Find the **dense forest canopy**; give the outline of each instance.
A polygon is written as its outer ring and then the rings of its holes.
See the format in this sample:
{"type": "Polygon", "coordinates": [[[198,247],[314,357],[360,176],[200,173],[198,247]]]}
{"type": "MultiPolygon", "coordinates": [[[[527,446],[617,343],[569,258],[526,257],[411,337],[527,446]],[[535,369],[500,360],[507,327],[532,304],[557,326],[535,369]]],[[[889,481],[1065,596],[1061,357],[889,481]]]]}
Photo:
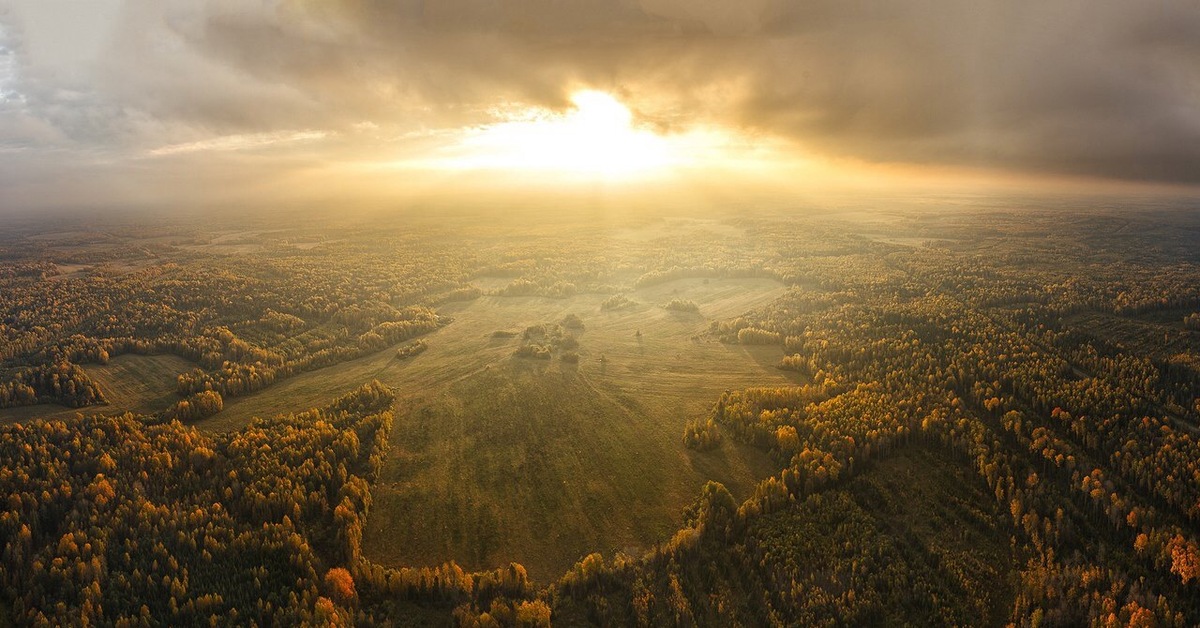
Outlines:
{"type": "Polygon", "coordinates": [[[1114,210],[1062,209],[1049,201],[1007,200],[1000,204],[888,211],[789,210],[597,219],[589,215],[297,217],[283,225],[267,216],[131,223],[19,224],[0,236],[0,611],[20,625],[354,624],[359,625],[1196,625],[1200,620],[1200,220],[1192,207],[1163,205],[1114,210]],[[456,493],[485,501],[442,507],[430,504],[456,493]],[[541,555],[553,543],[567,557],[541,555]]]}

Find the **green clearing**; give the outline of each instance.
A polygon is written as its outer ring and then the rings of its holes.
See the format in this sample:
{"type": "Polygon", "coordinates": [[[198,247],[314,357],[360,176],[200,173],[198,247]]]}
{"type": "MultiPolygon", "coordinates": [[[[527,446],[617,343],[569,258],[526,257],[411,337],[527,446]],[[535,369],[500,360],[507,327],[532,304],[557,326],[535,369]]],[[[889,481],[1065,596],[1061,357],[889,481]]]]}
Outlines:
{"type": "Polygon", "coordinates": [[[112,359],[106,365],[91,365],[84,368],[89,376],[99,384],[111,407],[137,412],[151,413],[161,411],[179,399],[177,392],[177,376],[194,368],[196,364],[174,355],[122,355],[112,359]]]}
{"type": "Polygon", "coordinates": [[[762,453],[727,442],[714,452],[694,453],[681,446],[686,421],[705,415],[723,390],[756,385],[794,384],[794,375],[773,368],[783,353],[778,347],[747,347],[721,344],[702,335],[711,320],[736,316],[775,300],[785,289],[771,280],[686,279],[628,292],[637,305],[608,312],[599,306],[610,295],[588,294],[562,299],[534,297],[486,297],[440,309],[455,321],[424,339],[429,349],[407,360],[397,359],[394,347],[357,360],[294,377],[248,397],[227,400],[225,411],[198,423],[202,429],[223,430],[244,426],[251,418],[315,406],[375,378],[395,389],[400,399],[391,452],[375,494],[364,541],[367,556],[390,566],[437,564],[452,558],[473,569],[520,562],[541,582],[555,577],[589,551],[650,548],[679,528],[684,510],[707,479],[720,480],[744,498],[755,482],[775,470],[762,453]],[[520,332],[530,325],[557,322],[571,312],[582,318],[578,364],[512,357],[522,339],[492,337],[495,331],[520,332]],[[666,311],[662,306],[675,297],[697,303],[699,314],[666,311]]]}
{"type": "Polygon", "coordinates": [[[43,404],[0,410],[0,423],[25,421],[37,419],[63,419],[73,417],[80,413],[112,415],[126,412],[153,413],[163,410],[180,398],[176,393],[178,375],[194,368],[193,363],[174,355],[142,355],[126,354],[114,358],[104,365],[84,365],[84,370],[100,387],[108,403],[104,406],[94,406],[76,409],[53,404],[43,404]]]}

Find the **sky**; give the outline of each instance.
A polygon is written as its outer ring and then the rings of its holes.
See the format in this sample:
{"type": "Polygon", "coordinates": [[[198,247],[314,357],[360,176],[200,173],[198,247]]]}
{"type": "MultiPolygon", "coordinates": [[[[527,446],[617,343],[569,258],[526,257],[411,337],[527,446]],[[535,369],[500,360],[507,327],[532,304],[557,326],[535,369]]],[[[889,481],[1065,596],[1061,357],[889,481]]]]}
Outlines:
{"type": "Polygon", "coordinates": [[[1192,0],[913,0],[436,0],[0,0],[0,211],[61,207],[175,206],[307,202],[452,194],[467,187],[692,185],[720,180],[775,189],[936,181],[951,185],[1064,181],[1099,188],[1200,185],[1200,4],[1192,0]]]}

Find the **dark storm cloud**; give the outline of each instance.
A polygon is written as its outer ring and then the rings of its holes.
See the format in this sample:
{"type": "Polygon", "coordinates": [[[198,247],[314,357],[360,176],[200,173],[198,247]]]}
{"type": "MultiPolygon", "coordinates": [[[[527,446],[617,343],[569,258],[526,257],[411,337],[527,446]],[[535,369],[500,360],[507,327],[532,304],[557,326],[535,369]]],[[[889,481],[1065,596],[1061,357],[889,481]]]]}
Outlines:
{"type": "Polygon", "coordinates": [[[5,136],[50,137],[56,134],[102,147],[149,148],[221,135],[319,129],[337,132],[362,122],[413,127],[486,123],[488,108],[506,100],[565,107],[568,88],[585,85],[617,91],[632,103],[638,114],[664,127],[713,122],[785,137],[816,153],[874,161],[982,167],[1200,183],[1200,5],[1189,0],[1144,3],[1068,0],[958,1],[609,0],[356,0],[269,2],[142,2],[121,3],[109,41],[86,77],[73,79],[69,98],[53,74],[29,61],[0,92],[21,93],[26,102],[0,124],[5,136]]]}
{"type": "Polygon", "coordinates": [[[1200,4],[1189,2],[959,2],[944,0],[905,3],[850,1],[777,2],[538,0],[443,0],[438,2],[347,0],[289,5],[275,14],[210,13],[192,41],[209,54],[266,82],[283,81],[334,110],[365,116],[387,115],[396,102],[419,103],[442,112],[471,111],[505,97],[562,106],[565,83],[580,82],[613,89],[662,90],[680,104],[675,117],[697,115],[791,137],[819,152],[871,160],[994,166],[1129,178],[1200,181],[1200,4]]]}
{"type": "Polygon", "coordinates": [[[779,51],[796,62],[796,70],[765,72],[742,113],[746,122],[787,129],[820,147],[875,159],[1006,166],[1128,178],[1200,181],[1200,73],[1194,42],[1183,33],[1200,34],[1197,5],[1110,3],[946,3],[907,4],[878,19],[822,19],[806,30],[803,12],[791,13],[779,51]]]}

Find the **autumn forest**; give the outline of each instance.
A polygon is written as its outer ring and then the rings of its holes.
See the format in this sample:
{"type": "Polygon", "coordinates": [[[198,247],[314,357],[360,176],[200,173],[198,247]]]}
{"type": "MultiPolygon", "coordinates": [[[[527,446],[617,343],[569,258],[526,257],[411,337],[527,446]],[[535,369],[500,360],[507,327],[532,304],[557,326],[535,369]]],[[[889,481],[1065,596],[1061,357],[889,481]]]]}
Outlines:
{"type": "Polygon", "coordinates": [[[1085,207],[1044,198],[949,198],[933,206],[897,202],[884,209],[822,205],[729,211],[511,211],[201,214],[17,217],[0,235],[0,625],[363,625],[562,626],[759,625],[1190,626],[1200,624],[1200,322],[1200,219],[1192,206],[1159,198],[1085,207]]]}

